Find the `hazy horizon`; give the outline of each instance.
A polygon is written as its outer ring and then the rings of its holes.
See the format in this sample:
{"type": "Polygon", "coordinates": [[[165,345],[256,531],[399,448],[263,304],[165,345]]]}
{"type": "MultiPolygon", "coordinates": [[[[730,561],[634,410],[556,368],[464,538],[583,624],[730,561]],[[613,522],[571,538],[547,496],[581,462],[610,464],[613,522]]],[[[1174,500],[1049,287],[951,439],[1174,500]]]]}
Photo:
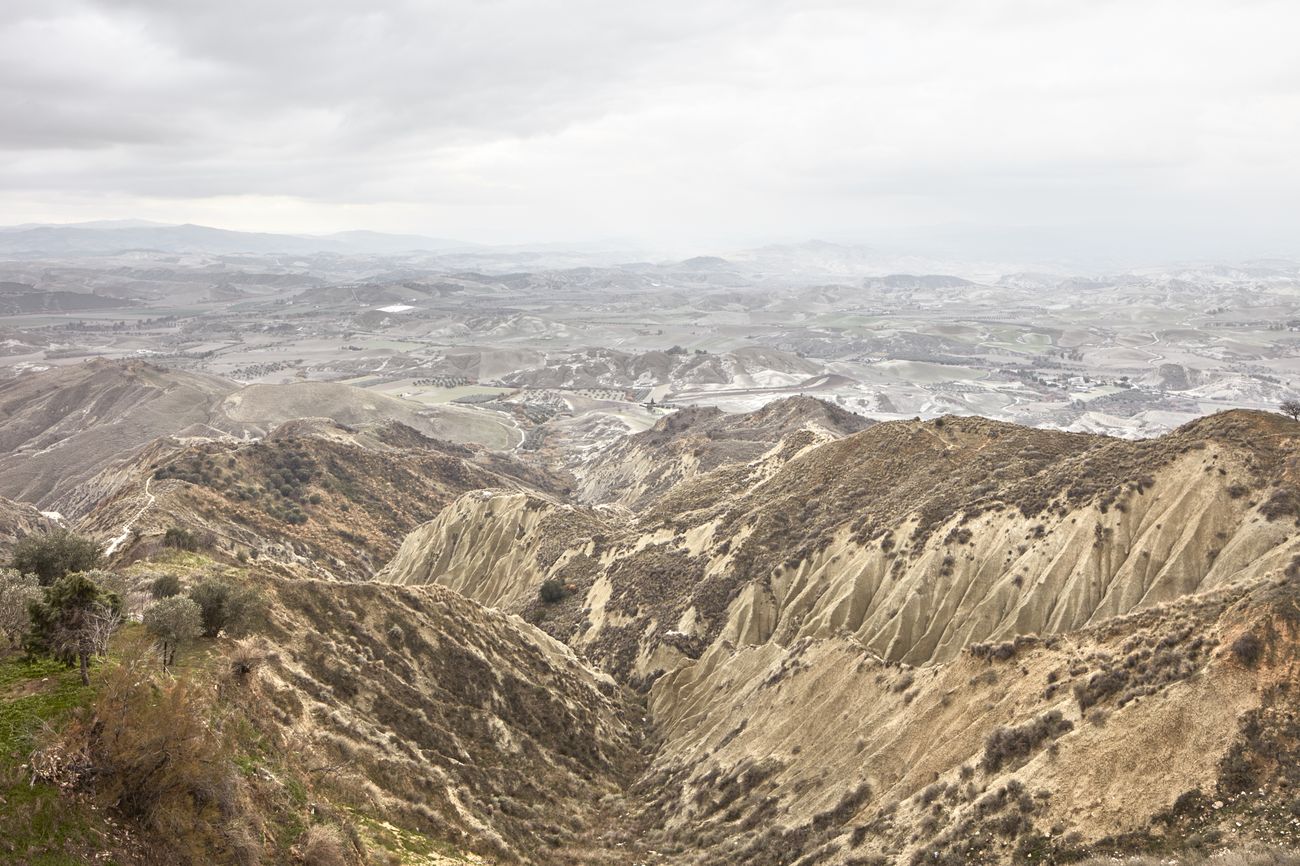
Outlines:
{"type": "Polygon", "coordinates": [[[0,174],[0,202],[8,224],[132,218],[301,235],[367,229],[502,245],[614,238],[649,248],[708,250],[817,239],[990,259],[1146,262],[1300,256],[1300,64],[1289,41],[1300,25],[1300,8],[1279,2],[987,3],[708,2],[629,9],[588,2],[438,4],[437,10],[401,1],[207,5],[145,0],[55,0],[9,3],[0,12],[0,98],[7,109],[0,145],[8,170],[0,174]]]}

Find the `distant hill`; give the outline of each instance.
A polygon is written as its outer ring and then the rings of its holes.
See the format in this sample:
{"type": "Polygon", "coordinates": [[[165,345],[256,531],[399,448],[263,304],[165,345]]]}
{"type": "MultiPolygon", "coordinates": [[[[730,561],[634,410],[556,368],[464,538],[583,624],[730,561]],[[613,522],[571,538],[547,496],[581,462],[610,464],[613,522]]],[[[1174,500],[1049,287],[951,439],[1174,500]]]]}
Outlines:
{"type": "Polygon", "coordinates": [[[475,245],[455,241],[411,235],[394,235],[365,231],[351,231],[319,236],[234,231],[198,225],[163,225],[126,221],[68,225],[18,226],[0,229],[0,254],[19,255],[46,254],[54,255],[109,254],[133,250],[145,250],[180,253],[243,254],[303,254],[326,253],[349,254],[389,254],[418,251],[433,252],[471,250],[475,245]]]}
{"type": "Polygon", "coordinates": [[[71,514],[79,514],[103,494],[104,470],[114,463],[127,467],[134,452],[160,437],[249,439],[260,437],[286,422],[314,416],[356,426],[401,422],[425,435],[452,442],[484,444],[496,448],[508,448],[518,436],[508,422],[494,415],[456,406],[425,407],[343,384],[314,382],[246,386],[212,375],[171,370],[138,361],[118,362],[96,360],[23,375],[0,383],[0,495],[71,514]],[[94,478],[90,488],[80,487],[94,478]]]}

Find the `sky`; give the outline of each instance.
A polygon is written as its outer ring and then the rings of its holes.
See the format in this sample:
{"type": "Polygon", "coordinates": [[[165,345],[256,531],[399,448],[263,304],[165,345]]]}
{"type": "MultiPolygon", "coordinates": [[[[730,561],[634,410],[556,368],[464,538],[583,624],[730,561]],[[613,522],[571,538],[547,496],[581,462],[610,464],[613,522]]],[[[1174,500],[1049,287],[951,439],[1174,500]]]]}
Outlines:
{"type": "Polygon", "coordinates": [[[361,228],[493,243],[625,239],[692,249],[815,238],[1028,257],[1126,253],[1150,257],[1300,255],[1300,2],[1264,0],[703,0],[630,3],[584,0],[2,0],[0,15],[0,224],[138,218],[264,231],[319,232],[361,228]]]}

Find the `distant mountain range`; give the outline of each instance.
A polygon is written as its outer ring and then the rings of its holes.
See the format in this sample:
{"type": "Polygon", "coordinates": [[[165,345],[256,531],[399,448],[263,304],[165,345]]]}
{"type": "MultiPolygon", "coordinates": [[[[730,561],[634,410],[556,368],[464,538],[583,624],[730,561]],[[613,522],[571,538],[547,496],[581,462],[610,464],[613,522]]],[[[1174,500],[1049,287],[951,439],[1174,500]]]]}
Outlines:
{"type": "Polygon", "coordinates": [[[321,236],[234,231],[192,224],[169,225],[137,220],[111,220],[63,225],[29,224],[0,228],[0,254],[109,254],[135,250],[183,253],[199,252],[221,254],[390,254],[406,252],[432,252],[467,251],[479,248],[475,244],[445,239],[364,231],[347,231],[321,236]]]}

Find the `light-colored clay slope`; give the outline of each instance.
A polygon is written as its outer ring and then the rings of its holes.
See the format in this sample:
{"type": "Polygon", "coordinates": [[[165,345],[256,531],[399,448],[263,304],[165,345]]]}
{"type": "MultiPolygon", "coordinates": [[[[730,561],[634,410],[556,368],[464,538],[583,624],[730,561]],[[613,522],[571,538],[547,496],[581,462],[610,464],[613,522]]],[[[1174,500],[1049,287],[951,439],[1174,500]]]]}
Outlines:
{"type": "Polygon", "coordinates": [[[1293,767],[1248,745],[1238,732],[1243,718],[1255,718],[1266,731],[1256,741],[1296,748],[1290,691],[1297,686],[1297,620],[1281,616],[1300,588],[1292,580],[1285,599],[1238,586],[1046,641],[1027,640],[1003,659],[979,658],[968,652],[946,663],[918,668],[887,664],[853,638],[802,639],[789,646],[714,647],[695,664],[662,678],[652,690],[651,710],[665,744],[640,786],[648,794],[646,843],[656,848],[689,847],[698,863],[769,863],[774,851],[796,852],[801,864],[1068,862],[1082,854],[1186,846],[1196,831],[1224,843],[1296,844],[1287,801],[1293,767]],[[1246,632],[1271,636],[1262,660],[1247,665],[1230,648],[1246,632]],[[1084,709],[1074,690],[1116,676],[1122,684],[1084,709]],[[1247,756],[1245,773],[1233,772],[1230,756],[1239,745],[1247,756]],[[1011,742],[1038,724],[1043,737],[1022,736],[1019,747],[990,745],[1011,742]]]}
{"type": "Polygon", "coordinates": [[[1292,428],[1264,416],[1238,414],[1144,443],[1039,431],[974,419],[880,425],[853,436],[759,459],[745,468],[728,467],[678,486],[637,518],[589,512],[590,531],[557,554],[555,533],[538,533],[543,513],[573,514],[567,506],[474,494],[409,538],[380,579],[402,582],[440,581],[484,603],[522,612],[536,611],[536,588],[550,575],[570,584],[581,630],[566,633],[547,628],[624,672],[647,677],[672,667],[721,637],[743,645],[849,633],[886,659],[916,664],[953,658],[969,643],[1026,634],[1064,632],[1182,595],[1252,579],[1285,563],[1299,548],[1290,514],[1269,520],[1272,472],[1291,477],[1292,428]]]}
{"type": "Polygon", "coordinates": [[[680,483],[641,512],[577,509],[545,498],[490,492],[469,493],[411,536],[380,579],[445,584],[486,604],[521,613],[617,677],[646,691],[658,746],[650,769],[634,788],[642,844],[684,864],[1010,863],[1159,847],[1163,833],[1221,832],[1234,841],[1296,842],[1286,806],[1290,754],[1300,757],[1300,727],[1288,722],[1300,657],[1299,424],[1260,413],[1226,413],[1146,443],[1034,430],[975,419],[885,424],[830,442],[795,435],[748,465],[729,465],[680,483]],[[566,588],[564,600],[545,604],[537,591],[550,578],[566,588]],[[1237,640],[1249,632],[1264,648],[1257,659],[1236,651],[1237,640]]]}
{"type": "Polygon", "coordinates": [[[0,562],[7,561],[7,554],[11,546],[17,541],[30,534],[48,532],[55,527],[55,522],[43,515],[32,506],[0,498],[0,562]]]}
{"type": "Polygon", "coordinates": [[[0,384],[0,495],[35,503],[40,507],[73,514],[61,499],[72,489],[115,460],[158,437],[199,426],[206,435],[220,435],[229,429],[212,429],[214,404],[238,386],[213,376],[163,370],[143,363],[119,364],[98,360],[17,377],[0,384]]]}
{"type": "Polygon", "coordinates": [[[577,495],[584,502],[595,504],[619,504],[635,509],[643,508],[681,481],[704,474],[725,465],[752,462],[783,441],[800,434],[808,441],[830,441],[864,429],[874,422],[812,397],[792,397],[773,402],[750,413],[729,414],[715,408],[686,408],[664,418],[649,430],[625,437],[596,453],[576,470],[579,480],[577,495]]]}

